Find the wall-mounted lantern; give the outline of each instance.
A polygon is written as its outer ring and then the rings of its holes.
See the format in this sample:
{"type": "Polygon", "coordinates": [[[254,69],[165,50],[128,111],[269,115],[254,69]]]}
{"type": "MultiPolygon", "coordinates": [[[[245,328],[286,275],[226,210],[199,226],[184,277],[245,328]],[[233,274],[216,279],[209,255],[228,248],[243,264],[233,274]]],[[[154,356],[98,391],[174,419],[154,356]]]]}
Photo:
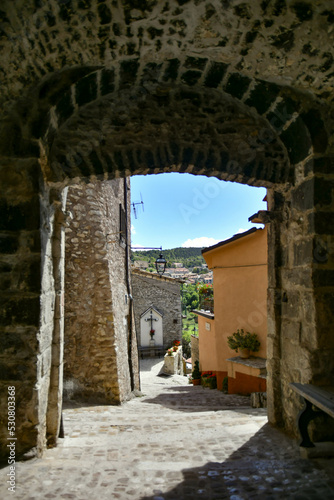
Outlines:
{"type": "Polygon", "coordinates": [[[167,262],[166,261],[163,256],[161,252],[160,255],[156,260],[155,263],[157,271],[157,272],[160,276],[160,277],[164,274],[166,267],[167,262]]]}

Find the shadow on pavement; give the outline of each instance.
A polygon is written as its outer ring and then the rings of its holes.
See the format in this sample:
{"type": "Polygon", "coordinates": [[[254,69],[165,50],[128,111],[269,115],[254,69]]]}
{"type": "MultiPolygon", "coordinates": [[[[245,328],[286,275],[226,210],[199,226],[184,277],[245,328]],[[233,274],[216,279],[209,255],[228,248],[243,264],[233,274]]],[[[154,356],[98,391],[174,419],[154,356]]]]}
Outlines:
{"type": "Polygon", "coordinates": [[[250,398],[246,396],[234,395],[225,394],[219,391],[199,386],[186,385],[182,386],[176,385],[174,386],[166,386],[165,390],[152,398],[145,398],[142,402],[163,406],[178,411],[192,411],[196,412],[205,411],[218,411],[224,409],[250,408],[250,398]]]}
{"type": "MultiPolygon", "coordinates": [[[[139,364],[140,372],[147,372],[154,371],[155,368],[158,364],[163,364],[163,362],[164,358],[160,358],[156,357],[157,358],[147,358],[141,359],[139,360],[139,364]]],[[[155,370],[155,371],[159,371],[159,369],[155,370]]]]}
{"type": "Polygon", "coordinates": [[[329,478],[324,469],[320,468],[316,462],[300,459],[299,449],[296,443],[276,429],[271,428],[269,424],[265,424],[249,441],[242,446],[223,462],[209,462],[202,466],[182,470],[184,480],[171,490],[165,492],[156,490],[153,496],[145,496],[140,500],[180,500],[184,499],[219,500],[231,499],[235,500],[260,499],[308,500],[313,499],[332,500],[334,496],[334,490],[329,478]]]}

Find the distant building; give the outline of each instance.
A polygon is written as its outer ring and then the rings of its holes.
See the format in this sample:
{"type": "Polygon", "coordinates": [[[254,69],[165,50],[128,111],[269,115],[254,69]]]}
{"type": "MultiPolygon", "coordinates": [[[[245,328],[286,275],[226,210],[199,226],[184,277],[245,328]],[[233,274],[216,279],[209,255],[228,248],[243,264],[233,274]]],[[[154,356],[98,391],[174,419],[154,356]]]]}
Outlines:
{"type": "Polygon", "coordinates": [[[147,261],[139,260],[138,260],[133,262],[133,267],[135,268],[144,270],[148,268],[149,267],[149,263],[147,261]]]}
{"type": "Polygon", "coordinates": [[[183,263],[175,262],[173,264],[174,268],[181,268],[183,267],[183,263]]]}
{"type": "Polygon", "coordinates": [[[190,270],[187,268],[182,268],[184,267],[180,268],[166,268],[165,275],[167,275],[169,277],[176,279],[181,279],[190,274],[190,270]]]}
{"type": "Polygon", "coordinates": [[[174,340],[182,341],[182,319],[181,296],[181,285],[182,281],[173,279],[164,275],[161,277],[156,274],[142,271],[137,269],[132,269],[132,289],[134,304],[135,323],[137,336],[138,346],[145,347],[148,345],[150,338],[150,330],[155,329],[153,339],[156,346],[163,346],[166,350],[171,347],[174,340]]]}
{"type": "Polygon", "coordinates": [[[212,284],[213,282],[213,274],[212,272],[207,274],[202,275],[202,279],[205,284],[212,284]]]}

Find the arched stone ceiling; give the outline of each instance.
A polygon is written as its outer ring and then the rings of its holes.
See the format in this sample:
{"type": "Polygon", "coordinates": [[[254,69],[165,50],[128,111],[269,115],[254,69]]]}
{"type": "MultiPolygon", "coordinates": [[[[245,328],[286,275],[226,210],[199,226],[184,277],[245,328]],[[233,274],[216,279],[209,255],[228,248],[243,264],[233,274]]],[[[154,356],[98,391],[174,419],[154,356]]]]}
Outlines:
{"type": "Polygon", "coordinates": [[[289,178],[289,159],[285,147],[274,128],[252,108],[248,107],[226,93],[212,89],[203,89],[184,85],[165,88],[157,85],[146,92],[144,87],[124,89],[101,97],[73,111],[72,115],[62,123],[61,116],[56,110],[52,115],[54,126],[57,115],[60,126],[56,131],[50,122],[45,142],[51,167],[50,180],[61,181],[66,178],[98,176],[103,179],[117,171],[119,176],[143,173],[156,173],[168,170],[173,166],[173,170],[209,175],[214,175],[219,178],[264,185],[286,182],[289,178]]]}
{"type": "Polygon", "coordinates": [[[175,60],[185,67],[183,79],[197,80],[209,60],[227,66],[230,73],[241,73],[245,77],[256,78],[309,91],[328,102],[333,101],[334,19],[334,6],[332,0],[309,1],[290,0],[62,0],[2,0],[0,10],[0,35],[1,51],[0,74],[0,94],[1,104],[20,97],[24,89],[34,85],[49,75],[73,66],[93,66],[112,68],[115,61],[134,62],[175,60]]]}

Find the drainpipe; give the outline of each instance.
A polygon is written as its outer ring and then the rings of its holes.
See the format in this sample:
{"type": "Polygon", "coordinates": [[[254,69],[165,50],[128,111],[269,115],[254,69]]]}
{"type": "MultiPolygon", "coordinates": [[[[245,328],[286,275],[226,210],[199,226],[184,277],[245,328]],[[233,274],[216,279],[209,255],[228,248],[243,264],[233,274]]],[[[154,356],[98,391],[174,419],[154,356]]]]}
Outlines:
{"type": "Polygon", "coordinates": [[[135,387],[132,360],[133,334],[133,324],[132,320],[133,316],[133,298],[131,293],[130,274],[130,246],[128,242],[128,194],[127,179],[125,176],[124,181],[124,200],[125,222],[125,241],[126,245],[125,250],[125,258],[126,280],[127,292],[129,299],[128,329],[128,358],[130,378],[131,387],[131,391],[133,391],[135,387]]]}

